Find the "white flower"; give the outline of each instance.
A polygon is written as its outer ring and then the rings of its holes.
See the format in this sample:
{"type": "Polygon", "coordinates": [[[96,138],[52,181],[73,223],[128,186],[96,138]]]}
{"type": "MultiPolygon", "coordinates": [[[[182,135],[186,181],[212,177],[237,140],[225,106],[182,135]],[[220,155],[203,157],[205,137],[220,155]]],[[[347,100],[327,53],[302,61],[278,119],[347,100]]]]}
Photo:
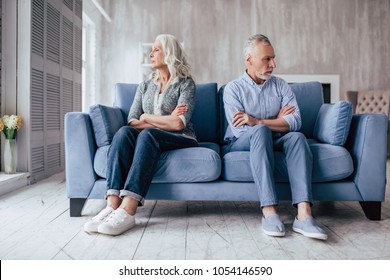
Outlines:
{"type": "Polygon", "coordinates": [[[15,120],[12,116],[4,115],[3,120],[5,127],[9,129],[14,129],[16,128],[16,124],[15,120]]]}
{"type": "Polygon", "coordinates": [[[17,115],[13,115],[9,116],[10,115],[4,115],[2,119],[2,120],[4,127],[4,128],[11,129],[19,129],[21,125],[21,117],[17,115]]]}

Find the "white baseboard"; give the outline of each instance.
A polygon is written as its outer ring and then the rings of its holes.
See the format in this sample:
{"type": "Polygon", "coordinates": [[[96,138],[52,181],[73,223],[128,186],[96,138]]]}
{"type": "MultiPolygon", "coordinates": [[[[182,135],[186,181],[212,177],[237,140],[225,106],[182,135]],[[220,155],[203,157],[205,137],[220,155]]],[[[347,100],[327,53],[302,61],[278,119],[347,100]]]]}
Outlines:
{"type": "Polygon", "coordinates": [[[5,174],[4,172],[0,172],[0,196],[5,194],[16,190],[26,186],[28,185],[28,179],[30,174],[28,173],[27,173],[5,174]]]}

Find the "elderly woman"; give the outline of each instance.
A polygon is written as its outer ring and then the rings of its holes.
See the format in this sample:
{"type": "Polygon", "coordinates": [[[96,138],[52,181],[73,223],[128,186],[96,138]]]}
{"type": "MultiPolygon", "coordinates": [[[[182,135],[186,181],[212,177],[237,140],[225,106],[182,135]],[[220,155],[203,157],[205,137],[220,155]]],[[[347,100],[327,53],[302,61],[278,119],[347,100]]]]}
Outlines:
{"type": "Polygon", "coordinates": [[[145,197],[149,189],[160,154],[165,151],[183,148],[194,147],[198,145],[191,121],[191,117],[194,105],[195,84],[190,75],[190,67],[180,44],[174,36],[164,34],[157,37],[152,47],[150,58],[154,71],[150,78],[141,83],[138,88],[128,116],[128,126],[122,127],[115,135],[108,153],[107,186],[106,198],[107,206],[91,220],[84,225],[84,230],[88,232],[97,232],[110,235],[119,235],[135,226],[135,215],[138,206],[143,205],[145,197]]]}

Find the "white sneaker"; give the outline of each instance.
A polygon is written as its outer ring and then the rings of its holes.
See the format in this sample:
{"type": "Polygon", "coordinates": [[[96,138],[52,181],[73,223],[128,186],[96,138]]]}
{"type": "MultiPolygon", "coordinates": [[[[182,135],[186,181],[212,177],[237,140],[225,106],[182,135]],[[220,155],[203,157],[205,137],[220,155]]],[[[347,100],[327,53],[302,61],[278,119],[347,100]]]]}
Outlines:
{"type": "Polygon", "coordinates": [[[111,214],[104,222],[98,226],[98,232],[104,234],[116,236],[121,234],[135,226],[135,216],[128,214],[123,208],[119,208],[114,211],[111,214]]]}
{"type": "Polygon", "coordinates": [[[109,207],[106,207],[101,211],[94,217],[91,220],[84,224],[84,231],[91,233],[94,232],[98,232],[98,226],[103,223],[108,216],[114,211],[113,208],[109,207]]]}

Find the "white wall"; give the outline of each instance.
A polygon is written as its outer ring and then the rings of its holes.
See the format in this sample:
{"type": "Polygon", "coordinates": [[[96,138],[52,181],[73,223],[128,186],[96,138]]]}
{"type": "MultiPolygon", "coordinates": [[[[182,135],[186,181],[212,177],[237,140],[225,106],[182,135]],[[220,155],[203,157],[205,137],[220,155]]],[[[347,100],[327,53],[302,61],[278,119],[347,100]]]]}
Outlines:
{"type": "MultiPolygon", "coordinates": [[[[268,36],[276,49],[277,61],[276,74],[340,74],[340,90],[342,98],[347,90],[390,88],[390,80],[387,75],[390,71],[390,0],[316,0],[195,0],[126,0],[100,1],[112,19],[110,23],[97,12],[94,18],[97,24],[97,78],[98,88],[96,102],[111,105],[114,97],[114,84],[118,82],[139,82],[140,74],[138,46],[139,42],[151,42],[159,33],[171,33],[178,37],[180,41],[184,41],[195,81],[199,83],[215,81],[222,85],[235,78],[244,71],[242,52],[243,42],[253,33],[262,33],[268,36]]],[[[84,2],[84,8],[90,0],[84,2]]]]}

